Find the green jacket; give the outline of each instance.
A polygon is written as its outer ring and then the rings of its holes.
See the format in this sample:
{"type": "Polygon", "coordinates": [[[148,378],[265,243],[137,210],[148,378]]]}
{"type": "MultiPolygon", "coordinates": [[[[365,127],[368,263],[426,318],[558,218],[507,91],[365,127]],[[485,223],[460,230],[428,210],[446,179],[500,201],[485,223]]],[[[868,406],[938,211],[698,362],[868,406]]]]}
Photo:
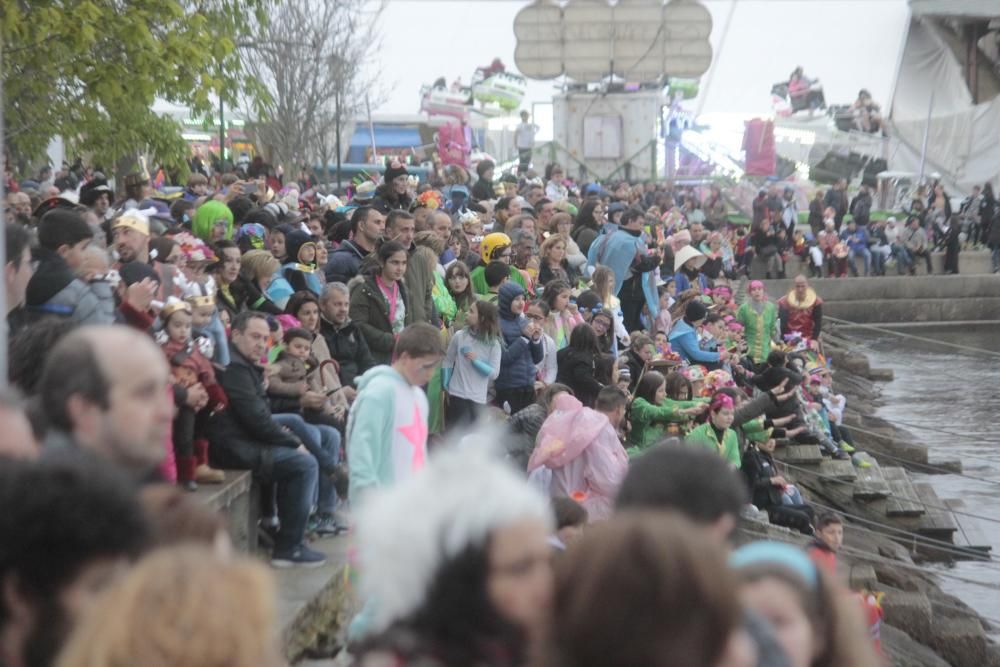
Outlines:
{"type": "Polygon", "coordinates": [[[765,427],[763,417],[759,417],[746,422],[738,427],[741,429],[748,440],[757,443],[769,440],[774,429],[765,427]]]}
{"type": "Polygon", "coordinates": [[[731,428],[726,430],[720,443],[711,424],[706,422],[689,433],[686,438],[687,444],[703,447],[716,452],[737,468],[741,467],[738,439],[736,432],[731,428]]]}
{"type": "Polygon", "coordinates": [[[627,452],[630,458],[637,456],[658,442],[664,437],[666,423],[682,423],[688,420],[688,416],[681,415],[679,411],[703,404],[708,399],[697,399],[689,401],[678,401],[670,399],[664,399],[663,403],[659,405],[652,404],[643,398],[639,397],[632,402],[630,410],[630,418],[631,429],[629,435],[627,452]]]}
{"type": "MultiPolygon", "coordinates": [[[[485,266],[481,264],[471,271],[470,277],[475,294],[481,296],[485,296],[489,294],[488,286],[485,277],[485,266]]],[[[522,273],[513,265],[509,267],[509,279],[522,287],[527,292],[528,286],[522,273]]]]}

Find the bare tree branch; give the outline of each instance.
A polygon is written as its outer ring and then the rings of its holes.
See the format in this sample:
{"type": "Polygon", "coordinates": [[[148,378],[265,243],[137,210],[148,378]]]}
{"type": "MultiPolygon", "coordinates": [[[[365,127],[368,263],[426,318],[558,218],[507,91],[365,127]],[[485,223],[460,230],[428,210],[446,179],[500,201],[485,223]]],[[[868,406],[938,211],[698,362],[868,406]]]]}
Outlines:
{"type": "Polygon", "coordinates": [[[363,108],[366,95],[376,104],[386,95],[376,85],[378,74],[371,61],[380,44],[379,23],[386,0],[281,0],[272,14],[272,20],[249,39],[240,42],[239,47],[247,53],[247,69],[270,93],[270,99],[255,107],[259,120],[252,128],[263,148],[271,153],[271,161],[297,167],[318,162],[325,166],[331,162],[337,141],[335,128],[340,126],[342,134],[348,120],[363,108]]]}

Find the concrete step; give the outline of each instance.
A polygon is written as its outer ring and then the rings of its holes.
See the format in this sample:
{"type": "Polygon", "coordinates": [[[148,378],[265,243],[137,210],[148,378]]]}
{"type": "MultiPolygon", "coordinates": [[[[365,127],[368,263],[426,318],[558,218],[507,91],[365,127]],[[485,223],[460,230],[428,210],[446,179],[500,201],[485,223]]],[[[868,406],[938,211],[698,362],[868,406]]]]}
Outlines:
{"type": "Polygon", "coordinates": [[[845,483],[854,482],[857,478],[857,472],[850,460],[834,460],[824,460],[819,467],[819,471],[823,478],[823,482],[836,483],[840,482],[845,483]]]}
{"type": "Polygon", "coordinates": [[[877,324],[882,323],[917,322],[957,322],[988,321],[1000,318],[1000,297],[994,296],[985,297],[944,297],[924,298],[926,297],[883,299],[860,299],[849,301],[838,301],[824,302],[823,315],[855,323],[877,324]]]}
{"type": "Polygon", "coordinates": [[[257,487],[250,472],[229,470],[224,472],[226,480],[221,484],[201,484],[194,495],[198,501],[226,516],[230,535],[234,546],[239,552],[252,553],[257,549],[257,522],[258,518],[257,487]]]}
{"type": "Polygon", "coordinates": [[[328,658],[336,655],[342,645],[342,629],[346,627],[356,608],[347,580],[347,553],[351,543],[348,535],[315,540],[308,546],[327,555],[327,564],[318,568],[302,568],[274,569],[279,596],[278,603],[278,615],[286,660],[293,663],[303,658],[328,658]]]}
{"type": "Polygon", "coordinates": [[[826,459],[818,445],[787,445],[783,454],[783,461],[792,465],[814,465],[822,462],[826,459]]]}
{"type": "Polygon", "coordinates": [[[865,469],[857,469],[857,478],[853,493],[853,497],[858,500],[872,500],[889,497],[891,494],[891,490],[882,473],[880,467],[876,461],[870,461],[872,467],[865,469]]]}
{"type": "MultiPolygon", "coordinates": [[[[961,298],[996,296],[1000,275],[970,275],[960,274],[956,276],[933,275],[929,276],[879,276],[872,278],[815,278],[808,282],[826,304],[840,301],[894,299],[920,297],[928,299],[961,298]]],[[[793,275],[789,274],[789,278],[781,280],[771,280],[766,283],[768,294],[776,300],[792,290],[793,275]]]]}

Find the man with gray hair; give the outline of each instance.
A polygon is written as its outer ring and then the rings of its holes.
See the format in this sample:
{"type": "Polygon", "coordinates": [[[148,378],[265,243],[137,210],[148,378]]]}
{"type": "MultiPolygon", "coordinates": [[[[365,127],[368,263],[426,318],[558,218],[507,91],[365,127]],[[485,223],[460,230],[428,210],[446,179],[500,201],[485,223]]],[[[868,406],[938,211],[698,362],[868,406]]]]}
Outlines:
{"type": "Polygon", "coordinates": [[[325,285],[320,300],[321,319],[320,324],[320,332],[328,346],[331,356],[339,366],[339,378],[349,401],[353,401],[355,394],[354,383],[355,379],[374,366],[375,362],[365,339],[349,317],[350,292],[344,283],[334,282],[325,285]]]}

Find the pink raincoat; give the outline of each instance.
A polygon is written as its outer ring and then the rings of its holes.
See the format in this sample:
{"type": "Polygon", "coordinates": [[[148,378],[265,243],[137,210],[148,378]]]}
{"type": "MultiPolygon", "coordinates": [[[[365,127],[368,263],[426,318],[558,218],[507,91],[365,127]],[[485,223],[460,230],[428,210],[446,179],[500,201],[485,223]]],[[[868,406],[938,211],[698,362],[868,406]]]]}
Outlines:
{"type": "Polygon", "coordinates": [[[549,492],[552,497],[565,496],[578,501],[587,509],[590,522],[606,518],[611,514],[614,497],[628,469],[628,458],[614,428],[604,414],[583,406],[576,398],[564,392],[556,397],[554,403],[555,409],[544,422],[537,439],[537,444],[528,464],[528,473],[544,466],[552,472],[549,492]]]}

